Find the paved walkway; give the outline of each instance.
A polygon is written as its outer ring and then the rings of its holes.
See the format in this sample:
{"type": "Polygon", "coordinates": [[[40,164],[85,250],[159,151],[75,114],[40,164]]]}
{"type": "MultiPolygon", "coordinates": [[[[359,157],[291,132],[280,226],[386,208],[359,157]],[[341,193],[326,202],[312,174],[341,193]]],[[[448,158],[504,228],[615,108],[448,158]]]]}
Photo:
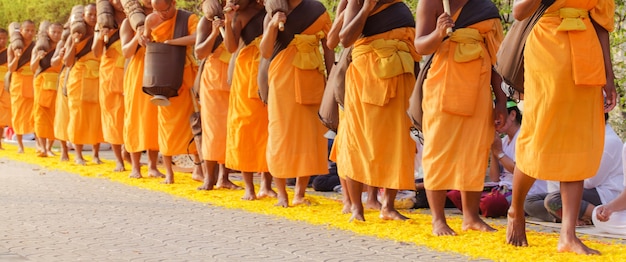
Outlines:
{"type": "Polygon", "coordinates": [[[0,261],[172,261],[430,261],[434,260],[453,261],[467,261],[467,257],[454,254],[437,252],[410,244],[382,240],[318,226],[234,210],[213,207],[173,197],[169,195],[140,189],[102,179],[87,178],[58,171],[43,171],[35,166],[0,158],[0,261]]]}

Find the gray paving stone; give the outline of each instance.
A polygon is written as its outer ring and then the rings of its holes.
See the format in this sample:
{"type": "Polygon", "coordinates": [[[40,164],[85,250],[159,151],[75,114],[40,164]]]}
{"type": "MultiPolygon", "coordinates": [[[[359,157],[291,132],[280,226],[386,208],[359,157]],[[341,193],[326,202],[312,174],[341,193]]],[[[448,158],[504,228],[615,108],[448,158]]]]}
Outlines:
{"type": "Polygon", "coordinates": [[[467,257],[454,254],[435,252],[423,247],[357,235],[347,232],[237,210],[225,209],[172,197],[167,194],[140,189],[101,179],[87,178],[58,171],[45,170],[45,175],[39,175],[43,168],[0,158],[0,246],[0,261],[228,261],[429,261],[433,260],[466,261],[467,257]]]}

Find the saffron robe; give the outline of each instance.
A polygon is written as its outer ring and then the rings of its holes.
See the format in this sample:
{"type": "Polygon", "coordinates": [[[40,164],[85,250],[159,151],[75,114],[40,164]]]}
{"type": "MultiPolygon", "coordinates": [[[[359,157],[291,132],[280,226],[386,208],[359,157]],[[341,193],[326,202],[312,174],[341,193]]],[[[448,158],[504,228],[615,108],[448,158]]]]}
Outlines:
{"type": "MultiPolygon", "coordinates": [[[[77,59],[70,70],[67,86],[68,104],[69,113],[68,134],[69,141],[74,144],[95,144],[103,142],[101,118],[101,112],[99,102],[99,69],[100,59],[96,58],[91,50],[87,54],[77,59]]],[[[77,55],[86,45],[91,45],[90,39],[86,39],[76,44],[76,51],[77,55]]]]}
{"type": "Polygon", "coordinates": [[[121,45],[121,41],[117,40],[108,47],[102,55],[100,64],[99,93],[99,99],[101,111],[103,138],[107,143],[118,145],[124,144],[123,136],[124,118],[124,91],[123,87],[124,81],[124,69],[125,59],[122,54],[121,45]]]}
{"type": "MultiPolygon", "coordinates": [[[[193,135],[192,134],[189,122],[189,118],[193,112],[193,108],[191,92],[190,88],[192,87],[198,67],[193,57],[193,47],[188,45],[182,85],[178,92],[178,97],[168,98],[172,105],[165,107],[158,107],[158,143],[160,152],[164,155],[169,156],[178,155],[187,153],[187,146],[193,135]]],[[[152,32],[152,39],[156,42],[162,42],[173,38],[176,16],[161,23],[152,32]]],[[[195,14],[191,14],[188,20],[188,35],[194,34],[199,20],[195,14]]],[[[189,149],[190,154],[196,152],[195,144],[190,144],[189,149]]]]}
{"type": "MultiPolygon", "coordinates": [[[[488,164],[489,154],[495,130],[493,114],[493,106],[491,82],[492,67],[496,61],[496,54],[504,35],[498,18],[486,18],[486,19],[456,30],[451,37],[442,42],[434,55],[431,67],[423,86],[424,95],[422,105],[424,112],[423,118],[424,150],[422,166],[424,170],[424,183],[426,190],[439,190],[482,191],[488,164]]],[[[456,21],[462,9],[453,16],[456,21]]]]}
{"type": "Polygon", "coordinates": [[[568,0],[557,0],[545,13],[529,34],[524,52],[525,60],[525,73],[524,116],[517,144],[516,153],[517,167],[529,176],[544,180],[567,181],[580,181],[595,175],[600,163],[603,152],[604,139],[603,94],[602,88],[606,82],[605,70],[602,50],[594,28],[588,16],[610,32],[614,28],[614,1],[606,0],[578,1],[568,0]],[[575,16],[568,16],[568,10],[563,8],[573,8],[575,16]],[[583,17],[577,18],[580,11],[583,17]],[[569,27],[573,21],[574,27],[569,27]]]}
{"type": "MultiPolygon", "coordinates": [[[[403,23],[390,30],[375,34],[361,37],[353,44],[352,61],[346,72],[344,106],[344,110],[340,112],[340,123],[336,140],[335,152],[337,160],[338,173],[359,182],[376,187],[398,189],[415,189],[413,174],[414,169],[415,143],[410,137],[409,132],[411,124],[405,113],[409,104],[409,99],[415,83],[414,66],[420,58],[413,45],[415,33],[414,24],[410,10],[404,6],[403,9],[394,12],[394,16],[404,16],[403,23]]],[[[380,7],[379,12],[383,11],[399,1],[380,7]]]]}
{"type": "MultiPolygon", "coordinates": [[[[320,52],[320,40],[326,36],[331,26],[330,16],[325,10],[308,28],[296,35],[285,49],[277,53],[272,59],[269,66],[268,75],[269,90],[268,97],[268,130],[267,159],[269,170],[274,177],[281,178],[301,177],[328,173],[327,160],[327,142],[323,135],[327,131],[319,120],[317,115],[325,84],[325,67],[323,58],[320,52]]],[[[289,26],[289,19],[294,16],[295,10],[290,15],[285,26],[289,26]]],[[[305,4],[305,0],[300,5],[305,4]]]]}

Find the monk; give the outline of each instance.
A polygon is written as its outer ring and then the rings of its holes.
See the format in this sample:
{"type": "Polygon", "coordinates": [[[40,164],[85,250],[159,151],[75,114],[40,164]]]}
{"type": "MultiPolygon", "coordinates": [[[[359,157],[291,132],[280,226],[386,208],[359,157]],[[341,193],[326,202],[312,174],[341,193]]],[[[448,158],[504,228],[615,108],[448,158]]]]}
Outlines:
{"type": "Polygon", "coordinates": [[[234,10],[225,14],[225,18],[227,26],[224,42],[230,53],[239,50],[235,61],[232,77],[231,91],[229,100],[226,145],[226,166],[231,169],[240,170],[243,176],[245,187],[244,200],[251,200],[267,197],[276,197],[276,192],[271,188],[272,177],[269,171],[265,155],[267,146],[268,132],[268,121],[267,108],[258,95],[258,88],[257,79],[260,55],[258,46],[263,32],[263,20],[266,13],[264,8],[259,1],[241,0],[235,5],[229,1],[225,6],[234,10]],[[260,172],[262,178],[258,194],[255,193],[253,178],[255,172],[260,172]]]}
{"type": "Polygon", "coordinates": [[[31,20],[26,20],[21,24],[20,29],[24,44],[24,50],[9,48],[7,58],[9,71],[12,72],[10,87],[10,92],[12,113],[12,126],[17,136],[18,148],[18,153],[24,153],[24,147],[22,139],[23,135],[34,132],[34,120],[32,116],[32,112],[34,100],[33,79],[33,73],[28,65],[31,59],[32,51],[34,44],[33,38],[35,33],[35,25],[31,20]]]}
{"type": "Polygon", "coordinates": [[[8,49],[6,48],[8,40],[8,33],[6,29],[0,28],[0,133],[0,150],[4,149],[2,148],[2,139],[4,135],[4,128],[11,125],[11,107],[10,94],[4,90],[4,76],[8,71],[7,57],[8,49]]]}
{"type": "MultiPolygon", "coordinates": [[[[204,176],[203,185],[198,189],[203,190],[211,190],[215,184],[219,188],[240,189],[228,179],[228,170],[224,167],[226,151],[226,126],[230,92],[230,88],[227,82],[228,72],[228,64],[231,58],[231,53],[226,50],[220,30],[225,24],[223,18],[203,16],[198,24],[195,49],[196,58],[205,60],[203,70],[199,72],[200,76],[199,96],[200,96],[202,128],[202,141],[201,156],[207,167],[207,172],[204,176]],[[215,177],[215,167],[219,167],[219,178],[215,177]]],[[[216,2],[215,7],[223,8],[217,2],[217,0],[206,0],[216,2]]]]}
{"type": "Polygon", "coordinates": [[[51,66],[56,67],[61,66],[61,70],[59,74],[59,79],[57,87],[57,93],[55,105],[55,113],[53,125],[54,133],[55,138],[61,143],[61,152],[60,161],[63,162],[69,161],[69,152],[67,142],[69,139],[67,131],[69,120],[69,115],[66,82],[70,67],[65,66],[63,63],[63,59],[70,43],[67,41],[73,41],[69,36],[70,29],[69,28],[69,22],[64,27],[62,38],[57,45],[55,52],[51,60],[51,66]]]}
{"type": "MultiPolygon", "coordinates": [[[[122,52],[124,56],[128,61],[124,75],[123,86],[124,84],[124,106],[125,112],[123,134],[124,147],[130,153],[131,159],[131,173],[128,177],[135,178],[142,178],[141,171],[141,155],[143,151],[147,151],[148,159],[148,177],[162,178],[166,176],[157,169],[157,162],[159,150],[157,127],[158,129],[157,118],[158,111],[157,106],[150,102],[151,97],[142,91],[143,75],[144,70],[145,42],[142,42],[143,26],[139,26],[135,32],[128,17],[123,22],[120,28],[120,36],[122,47],[122,52]]],[[[150,0],[142,0],[143,10],[146,14],[152,13],[153,9],[150,0]]]]}
{"type": "Polygon", "coordinates": [[[39,157],[46,157],[49,155],[55,155],[51,150],[55,140],[54,129],[55,104],[56,100],[58,79],[62,66],[60,63],[53,67],[51,61],[62,35],[63,29],[62,24],[54,23],[47,28],[46,34],[49,40],[49,50],[38,50],[34,49],[30,63],[31,71],[35,72],[33,116],[34,120],[34,129],[42,149],[38,154],[39,157]]]}
{"type": "MultiPolygon", "coordinates": [[[[340,39],[339,34],[343,26],[345,10],[348,2],[347,0],[341,0],[337,7],[336,16],[327,38],[327,45],[329,48],[334,50],[340,43],[340,39]]],[[[371,186],[365,186],[364,190],[367,190],[367,200],[364,206],[366,209],[380,210],[381,204],[378,199],[379,188],[371,186]]],[[[342,213],[345,214],[351,213],[352,207],[352,203],[349,194],[349,188],[345,178],[345,174],[339,174],[340,179],[340,183],[342,187],[343,203],[342,213]]],[[[341,138],[336,135],[330,152],[329,159],[335,162],[337,161],[336,156],[336,151],[341,138]]],[[[348,49],[344,48],[339,56],[339,59],[351,59],[350,55],[344,55],[344,52],[352,52],[348,49]]],[[[343,117],[343,112],[344,108],[338,105],[339,107],[339,114],[340,124],[343,117]]],[[[337,70],[339,67],[333,67],[333,70],[337,70]]],[[[345,84],[345,74],[342,80],[345,84]]]]}
{"type": "Polygon", "coordinates": [[[278,201],[277,206],[288,207],[289,203],[286,187],[286,178],[297,178],[292,205],[310,204],[304,195],[311,175],[327,173],[327,142],[323,135],[327,131],[318,119],[317,114],[324,90],[325,82],[325,73],[332,67],[335,53],[326,46],[326,36],[331,26],[330,17],[325,8],[320,2],[309,0],[288,0],[288,12],[279,12],[265,15],[264,32],[260,45],[261,56],[270,61],[268,76],[269,89],[268,98],[268,131],[267,158],[269,170],[274,178],[278,192],[278,201]],[[279,31],[279,25],[284,23],[284,31],[279,31]],[[323,56],[319,51],[323,48],[323,56]]]}
{"type": "Polygon", "coordinates": [[[481,219],[478,212],[494,131],[502,127],[506,114],[506,96],[500,87],[501,79],[492,68],[496,61],[496,53],[503,38],[499,12],[495,5],[489,0],[450,0],[451,14],[445,14],[441,0],[427,0],[419,2],[416,12],[415,48],[422,55],[434,54],[431,66],[423,86],[423,131],[425,144],[423,154],[424,184],[431,210],[433,234],[437,236],[457,234],[448,224],[445,217],[444,208],[447,190],[453,189],[461,191],[463,211],[462,230],[474,230],[490,232],[496,231],[481,219]],[[454,32],[447,38],[447,29],[454,26],[454,32]],[[493,101],[494,95],[496,99],[495,108],[495,120],[493,101]]]}
{"type": "Polygon", "coordinates": [[[350,219],[364,221],[363,208],[360,197],[363,184],[384,188],[384,195],[380,212],[380,218],[390,220],[407,220],[394,208],[394,201],[398,190],[414,189],[413,170],[413,160],[415,145],[408,134],[410,123],[404,114],[408,105],[408,99],[413,88],[415,76],[415,64],[420,58],[412,46],[414,30],[414,23],[410,10],[400,1],[365,1],[361,4],[349,1],[344,14],[343,26],[339,35],[343,46],[353,46],[352,61],[346,73],[346,79],[343,117],[341,127],[338,131],[339,141],[337,151],[338,171],[346,176],[346,182],[352,203],[352,215],[350,219]],[[383,51],[385,57],[395,58],[386,61],[379,57],[383,51]]]}
{"type": "MultiPolygon", "coordinates": [[[[189,14],[187,21],[187,35],[176,39],[172,39],[173,34],[176,23],[176,17],[185,11],[176,9],[176,0],[152,0],[151,2],[154,12],[160,20],[154,27],[144,29],[151,32],[149,41],[159,42],[172,45],[182,46],[186,46],[186,61],[184,67],[183,82],[177,97],[169,98],[171,105],[164,107],[158,107],[158,125],[159,149],[163,156],[163,160],[166,171],[166,177],[163,183],[168,184],[174,183],[174,174],[172,168],[172,155],[187,154],[187,146],[192,136],[191,128],[189,124],[189,118],[193,111],[192,98],[190,89],[193,85],[194,78],[197,70],[197,66],[193,57],[193,47],[196,39],[195,32],[199,18],[194,14],[189,14]]],[[[195,153],[195,145],[191,144],[190,152],[195,153]]],[[[196,165],[195,170],[200,169],[196,165]]]]}
{"type": "Polygon", "coordinates": [[[82,154],[84,144],[89,144],[93,145],[93,157],[92,162],[96,164],[102,163],[99,157],[99,145],[103,140],[102,133],[101,116],[98,96],[99,80],[99,68],[100,60],[96,58],[91,48],[94,37],[94,27],[96,23],[96,4],[87,4],[84,10],[84,19],[87,29],[84,35],[76,33],[70,36],[69,47],[65,54],[64,61],[65,65],[71,67],[69,74],[67,85],[68,104],[69,112],[68,134],[69,140],[75,147],[75,163],[81,165],[87,165],[82,154]]]}
{"type": "MultiPolygon", "coordinates": [[[[512,202],[508,214],[506,242],[515,246],[527,246],[524,211],[524,198],[536,179],[559,181],[562,200],[562,223],[557,248],[558,252],[572,252],[580,254],[601,254],[598,250],[587,247],[576,235],[575,229],[582,197],[584,179],[594,176],[600,165],[603,152],[605,122],[602,115],[615,107],[617,100],[609,44],[609,33],[614,27],[615,4],[613,0],[582,1],[556,0],[545,12],[528,36],[524,52],[525,64],[524,116],[516,147],[516,166],[514,173],[512,202]]],[[[516,0],[513,7],[514,17],[519,20],[529,17],[539,7],[541,0],[516,0]]]]}
{"type": "MultiPolygon", "coordinates": [[[[99,97],[99,102],[101,111],[103,139],[112,146],[116,161],[116,166],[113,171],[118,172],[125,171],[124,161],[122,153],[124,117],[124,109],[123,82],[125,58],[122,54],[122,50],[119,32],[117,29],[102,28],[96,34],[92,45],[92,49],[96,58],[100,58],[99,97]],[[105,42],[105,36],[109,40],[105,42]]],[[[114,9],[114,17],[116,25],[121,25],[126,16],[124,12],[122,4],[120,0],[109,0],[114,9]]]]}

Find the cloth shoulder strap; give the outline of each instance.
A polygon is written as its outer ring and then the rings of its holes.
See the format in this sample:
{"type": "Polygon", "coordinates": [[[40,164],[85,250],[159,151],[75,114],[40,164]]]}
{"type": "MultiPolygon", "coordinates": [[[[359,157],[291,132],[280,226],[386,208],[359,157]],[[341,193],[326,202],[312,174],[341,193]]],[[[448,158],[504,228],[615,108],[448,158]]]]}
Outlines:
{"type": "Polygon", "coordinates": [[[117,41],[121,40],[120,39],[120,34],[118,29],[109,39],[107,43],[105,44],[105,48],[107,49],[117,41]]]}
{"type": "Polygon", "coordinates": [[[0,65],[3,65],[7,63],[7,59],[8,49],[6,49],[1,52],[0,53],[0,65]]]}
{"type": "Polygon", "coordinates": [[[241,31],[241,38],[245,44],[247,46],[259,36],[263,34],[263,21],[266,14],[265,9],[261,9],[244,27],[241,31]]]}
{"type": "Polygon", "coordinates": [[[390,31],[397,28],[410,27],[415,27],[415,21],[411,12],[404,2],[397,2],[392,4],[383,10],[367,18],[364,28],[362,33],[364,37],[367,37],[390,31]]]}
{"type": "Polygon", "coordinates": [[[43,72],[49,68],[51,67],[51,60],[54,54],[54,50],[51,50],[53,51],[47,53],[40,61],[40,64],[36,71],[35,76],[36,76],[43,72]]]}
{"type": "Polygon", "coordinates": [[[92,50],[93,37],[94,36],[90,37],[87,43],[76,55],[75,61],[81,58],[87,54],[92,50]]]}
{"type": "Polygon", "coordinates": [[[284,27],[284,31],[279,31],[274,47],[274,51],[270,60],[287,47],[293,39],[295,35],[301,33],[314,23],[326,10],[324,6],[320,2],[313,0],[302,0],[302,2],[295,8],[292,11],[288,16],[284,27]]]}
{"type": "Polygon", "coordinates": [[[177,38],[185,36],[189,35],[188,34],[188,20],[191,14],[192,13],[181,9],[179,9],[176,17],[174,33],[173,38],[177,38]]]}
{"type": "Polygon", "coordinates": [[[22,52],[22,56],[19,58],[18,63],[16,70],[18,70],[25,65],[30,63],[31,58],[33,49],[35,44],[34,42],[30,42],[32,43],[22,52]]]}

